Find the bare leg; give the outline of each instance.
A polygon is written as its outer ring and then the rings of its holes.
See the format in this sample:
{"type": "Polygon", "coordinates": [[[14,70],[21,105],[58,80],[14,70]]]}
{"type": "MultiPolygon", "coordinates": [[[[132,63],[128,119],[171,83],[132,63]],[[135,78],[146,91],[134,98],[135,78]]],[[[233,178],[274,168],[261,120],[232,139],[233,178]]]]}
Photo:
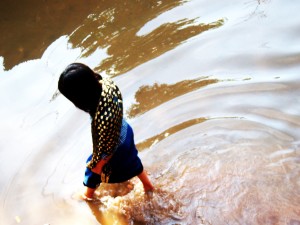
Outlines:
{"type": "Polygon", "coordinates": [[[154,188],[145,170],[143,170],[143,172],[138,175],[138,177],[141,181],[144,187],[145,192],[152,191],[153,191],[154,188]]]}

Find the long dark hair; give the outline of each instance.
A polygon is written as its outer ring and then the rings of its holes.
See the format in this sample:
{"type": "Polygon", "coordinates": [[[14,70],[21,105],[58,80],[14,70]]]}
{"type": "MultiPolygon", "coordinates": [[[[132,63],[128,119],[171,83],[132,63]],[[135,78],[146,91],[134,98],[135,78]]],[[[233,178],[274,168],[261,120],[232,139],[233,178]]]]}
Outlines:
{"type": "Polygon", "coordinates": [[[72,102],[75,106],[84,111],[90,113],[92,117],[96,111],[98,104],[99,99],[102,91],[102,87],[99,81],[102,77],[96,73],[87,66],[83,64],[79,63],[72,63],[64,70],[60,76],[58,83],[58,88],[61,93],[72,102]]]}

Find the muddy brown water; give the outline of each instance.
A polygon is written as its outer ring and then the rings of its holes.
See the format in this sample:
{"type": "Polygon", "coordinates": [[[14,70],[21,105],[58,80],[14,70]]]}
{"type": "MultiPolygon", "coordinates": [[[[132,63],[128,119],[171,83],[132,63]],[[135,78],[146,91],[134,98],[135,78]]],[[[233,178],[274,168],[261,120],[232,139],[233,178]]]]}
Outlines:
{"type": "Polygon", "coordinates": [[[82,3],[67,1],[13,1],[1,2],[1,35],[0,101],[1,105],[0,154],[1,160],[0,201],[0,224],[6,225],[21,224],[81,224],[253,224],[300,225],[300,73],[299,12],[300,2],[275,0],[217,1],[190,0],[156,1],[90,1],[82,3]],[[88,203],[77,199],[82,189],[82,182],[86,159],[91,149],[89,116],[78,110],[57,92],[58,76],[65,66],[74,61],[86,63],[97,71],[114,79],[122,90],[126,117],[134,129],[136,142],[143,162],[156,188],[152,195],[145,195],[140,182],[135,178],[125,183],[112,185],[101,185],[96,201],[88,203]]]}

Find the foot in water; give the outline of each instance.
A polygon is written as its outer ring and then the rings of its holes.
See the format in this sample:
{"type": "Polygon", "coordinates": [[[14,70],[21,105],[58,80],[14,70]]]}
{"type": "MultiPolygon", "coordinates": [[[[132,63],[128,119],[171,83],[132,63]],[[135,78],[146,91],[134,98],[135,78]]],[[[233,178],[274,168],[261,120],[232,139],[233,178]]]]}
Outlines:
{"type": "Polygon", "coordinates": [[[138,177],[142,183],[144,188],[145,193],[150,192],[152,192],[154,189],[154,187],[151,182],[145,170],[140,174],[139,173],[138,177]]]}

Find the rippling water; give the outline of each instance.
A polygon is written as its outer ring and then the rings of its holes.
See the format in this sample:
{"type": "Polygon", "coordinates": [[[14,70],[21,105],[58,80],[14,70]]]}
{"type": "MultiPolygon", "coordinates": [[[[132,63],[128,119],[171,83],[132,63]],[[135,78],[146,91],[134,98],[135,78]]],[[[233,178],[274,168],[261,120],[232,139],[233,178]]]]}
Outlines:
{"type": "Polygon", "coordinates": [[[291,0],[205,1],[201,0],[131,1],[91,1],[82,5],[67,3],[48,3],[42,6],[30,6],[11,5],[11,16],[7,11],[1,24],[4,35],[1,40],[3,46],[0,85],[1,118],[0,141],[1,170],[0,193],[1,205],[0,224],[221,224],[300,224],[300,69],[299,14],[300,2],[291,0]],[[135,130],[135,138],[143,163],[156,187],[154,195],[145,195],[141,183],[136,179],[120,184],[100,186],[97,201],[89,203],[79,201],[77,195],[81,191],[85,160],[90,153],[91,141],[88,115],[79,111],[56,91],[58,76],[65,66],[74,61],[86,63],[99,72],[113,77],[122,90],[125,103],[126,116],[135,130]],[[24,42],[9,37],[20,35],[20,26],[24,31],[24,42]],[[36,41],[38,35],[43,42],[36,41]],[[44,31],[41,24],[47,26],[44,31]]]}

